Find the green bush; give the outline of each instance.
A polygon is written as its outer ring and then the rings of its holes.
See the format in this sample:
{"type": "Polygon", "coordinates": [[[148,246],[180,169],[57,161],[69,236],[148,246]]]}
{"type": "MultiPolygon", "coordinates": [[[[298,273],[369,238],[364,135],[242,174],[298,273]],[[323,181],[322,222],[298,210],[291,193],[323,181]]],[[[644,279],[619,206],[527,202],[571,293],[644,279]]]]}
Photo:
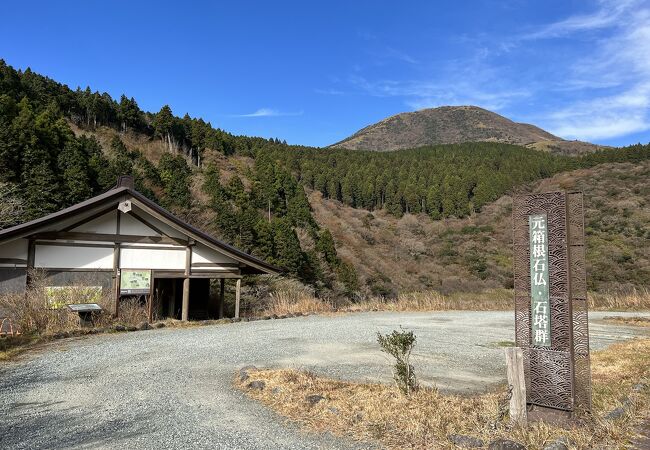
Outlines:
{"type": "Polygon", "coordinates": [[[393,375],[397,386],[404,395],[409,395],[418,389],[418,386],[415,373],[414,368],[410,363],[410,356],[416,343],[416,336],[412,331],[408,331],[401,329],[400,331],[396,330],[389,334],[383,335],[377,332],[377,339],[382,351],[394,357],[395,361],[393,368],[393,375]]]}

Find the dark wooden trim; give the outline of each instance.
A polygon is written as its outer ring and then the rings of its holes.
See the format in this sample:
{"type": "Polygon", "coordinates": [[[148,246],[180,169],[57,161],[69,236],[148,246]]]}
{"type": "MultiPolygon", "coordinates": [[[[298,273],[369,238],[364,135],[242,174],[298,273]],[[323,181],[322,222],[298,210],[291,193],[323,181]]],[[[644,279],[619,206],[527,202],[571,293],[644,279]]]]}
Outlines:
{"type": "Polygon", "coordinates": [[[219,304],[218,307],[218,317],[219,319],[223,318],[224,314],[225,292],[225,279],[221,277],[220,282],[219,304]]]}
{"type": "Polygon", "coordinates": [[[230,272],[222,272],[202,273],[198,273],[194,272],[189,278],[194,279],[194,278],[203,279],[207,278],[210,279],[240,279],[243,277],[238,274],[230,272]]]}
{"type": "Polygon", "coordinates": [[[32,269],[34,267],[35,259],[35,252],[36,242],[32,239],[31,238],[28,242],[28,248],[27,265],[28,269],[32,269]]]}
{"type": "Polygon", "coordinates": [[[90,268],[73,268],[51,267],[37,267],[37,269],[42,270],[46,272],[84,272],[93,273],[98,272],[102,273],[104,272],[109,273],[114,271],[112,269],[90,268]]]}
{"type": "MultiPolygon", "coordinates": [[[[117,318],[119,314],[119,306],[121,291],[120,257],[121,251],[119,242],[115,242],[113,249],[113,275],[115,279],[114,282],[114,309],[113,313],[115,318],[117,318]]],[[[121,211],[118,209],[116,209],[116,234],[120,234],[120,229],[121,211]]]]}
{"type": "Polygon", "coordinates": [[[184,246],[176,245],[170,245],[151,247],[153,246],[137,245],[122,245],[121,248],[124,249],[131,249],[152,250],[150,249],[157,250],[177,250],[181,251],[185,248],[184,246]]]}
{"type": "Polygon", "coordinates": [[[153,275],[156,279],[163,278],[202,278],[219,279],[223,278],[228,279],[232,279],[243,278],[240,274],[233,272],[194,272],[190,275],[186,276],[183,270],[157,270],[153,270],[153,275]]]}
{"type": "Polygon", "coordinates": [[[36,244],[33,239],[28,239],[28,252],[26,266],[26,287],[30,286],[32,279],[31,272],[33,271],[35,262],[35,256],[36,244]]]}
{"type": "Polygon", "coordinates": [[[130,198],[132,204],[140,209],[147,215],[155,218],[185,236],[193,238],[218,251],[222,252],[246,265],[245,273],[260,274],[264,273],[273,274],[281,273],[283,269],[276,267],[225,243],[217,239],[174,216],[168,211],[153,202],[138,192],[127,187],[122,186],[114,188],[107,192],[62,210],[17,226],[11,227],[0,231],[0,242],[5,242],[11,239],[25,237],[43,230],[49,226],[54,226],[64,220],[74,221],[79,219],[81,214],[93,214],[101,209],[115,206],[121,199],[130,198]]]}
{"type": "Polygon", "coordinates": [[[37,241],[35,245],[42,246],[47,246],[70,247],[84,247],[105,248],[110,249],[115,246],[108,243],[104,244],[80,243],[74,243],[51,241],[37,241]]]}
{"type": "Polygon", "coordinates": [[[87,233],[82,232],[47,232],[40,233],[30,236],[31,239],[48,240],[71,240],[108,242],[123,243],[146,243],[181,244],[186,245],[188,241],[164,236],[159,237],[153,236],[122,235],[118,234],[87,233]]]}
{"type": "Polygon", "coordinates": [[[192,267],[195,268],[205,268],[224,267],[232,267],[239,268],[239,264],[237,263],[192,263],[192,267]]]}
{"type": "Polygon", "coordinates": [[[128,214],[137,220],[157,233],[162,236],[171,237],[166,233],[156,227],[152,224],[141,217],[132,210],[128,212],[128,214]]]}
{"type": "Polygon", "coordinates": [[[172,228],[192,238],[221,253],[225,254],[233,259],[237,260],[253,269],[259,270],[261,272],[253,272],[251,269],[251,273],[281,273],[282,269],[273,266],[224,243],[215,239],[214,238],[173,216],[165,210],[137,192],[133,191],[132,203],[136,206],[172,228]]]}
{"type": "Polygon", "coordinates": [[[101,210],[94,214],[90,215],[90,216],[60,230],[62,232],[67,232],[73,229],[85,224],[106,214],[115,209],[114,204],[109,207],[101,210]]]}
{"type": "Polygon", "coordinates": [[[0,264],[23,264],[27,265],[27,261],[26,259],[14,258],[0,258],[0,264]]]}
{"type": "Polygon", "coordinates": [[[187,276],[191,275],[191,271],[192,261],[191,263],[192,257],[192,250],[190,246],[186,246],[186,250],[185,267],[184,272],[186,276],[187,276]]]}

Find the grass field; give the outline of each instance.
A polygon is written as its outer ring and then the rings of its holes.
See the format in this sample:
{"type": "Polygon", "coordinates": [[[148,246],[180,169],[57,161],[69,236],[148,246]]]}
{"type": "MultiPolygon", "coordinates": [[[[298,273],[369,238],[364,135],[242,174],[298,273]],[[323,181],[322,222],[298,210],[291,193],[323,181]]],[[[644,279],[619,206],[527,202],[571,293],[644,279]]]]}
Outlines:
{"type": "MultiPolygon", "coordinates": [[[[429,291],[400,294],[395,298],[371,297],[359,301],[339,304],[325,299],[316,298],[308,290],[292,289],[280,289],[273,292],[260,310],[253,313],[258,316],[273,315],[279,316],[288,314],[307,313],[380,311],[432,311],[455,310],[508,310],[514,308],[514,295],[512,290],[495,288],[476,293],[466,293],[460,292],[444,295],[436,291],[429,291]]],[[[650,311],[650,289],[635,290],[625,293],[605,294],[589,293],[589,310],[610,311],[650,311]]]]}
{"type": "Polygon", "coordinates": [[[393,449],[411,448],[415,449],[454,448],[450,440],[450,435],[466,435],[482,440],[485,445],[497,438],[513,439],[531,449],[539,449],[561,438],[568,439],[571,448],[625,448],[635,435],[635,431],[643,417],[647,417],[650,410],[650,339],[637,339],[609,347],[592,355],[593,399],[593,412],[567,428],[540,423],[533,424],[526,428],[510,425],[507,416],[507,401],[505,388],[485,394],[472,396],[444,395],[434,389],[421,389],[409,397],[403,396],[395,386],[346,382],[319,377],[310,373],[293,370],[271,370],[249,371],[249,379],[243,382],[237,381],[238,386],[253,398],[262,402],[280,414],[299,423],[310,431],[328,432],[362,441],[377,441],[385,447],[393,449]],[[616,420],[605,419],[606,414],[625,403],[629,405],[628,411],[616,420]],[[253,380],[265,381],[266,387],[261,390],[246,387],[253,380]],[[312,395],[323,396],[315,405],[305,400],[312,395]]]}

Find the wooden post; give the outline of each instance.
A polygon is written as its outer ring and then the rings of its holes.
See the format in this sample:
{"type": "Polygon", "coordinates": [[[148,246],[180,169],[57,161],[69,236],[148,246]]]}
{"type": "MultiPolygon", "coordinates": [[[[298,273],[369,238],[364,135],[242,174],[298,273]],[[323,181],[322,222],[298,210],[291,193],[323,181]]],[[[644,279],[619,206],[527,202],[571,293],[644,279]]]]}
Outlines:
{"type": "Polygon", "coordinates": [[[521,348],[517,347],[511,347],[505,349],[507,369],[507,377],[511,397],[510,398],[509,410],[511,422],[519,425],[526,426],[527,422],[526,399],[526,390],[524,369],[523,360],[523,352],[521,348]]]}
{"type": "MultiPolygon", "coordinates": [[[[121,285],[120,256],[120,243],[116,242],[114,245],[113,260],[113,269],[115,281],[114,282],[114,308],[113,315],[116,319],[119,314],[120,291],[121,285]]],[[[120,235],[120,227],[121,213],[119,209],[116,212],[116,235],[120,235]]]]}
{"type": "Polygon", "coordinates": [[[235,305],[235,318],[239,318],[240,312],[240,297],[241,283],[241,279],[238,278],[236,281],[235,305]]]}
{"type": "Polygon", "coordinates": [[[190,283],[190,278],[184,278],[183,283],[182,311],[181,320],[184,321],[188,321],[189,315],[189,305],[190,283]]]}
{"type": "Polygon", "coordinates": [[[190,285],[191,263],[192,249],[189,243],[186,249],[186,256],[185,273],[185,277],[183,283],[182,313],[181,321],[188,321],[189,317],[189,303],[190,285]]]}
{"type": "Polygon", "coordinates": [[[171,318],[176,319],[176,306],[177,286],[176,279],[172,279],[171,286],[172,294],[170,300],[169,307],[169,311],[171,318]]]}
{"type": "Polygon", "coordinates": [[[218,317],[219,319],[223,318],[224,314],[225,291],[225,279],[221,277],[220,282],[219,304],[218,307],[218,317]]]}
{"type": "Polygon", "coordinates": [[[34,269],[35,261],[35,239],[28,239],[28,252],[26,268],[26,288],[28,288],[31,282],[32,273],[34,269]]]}

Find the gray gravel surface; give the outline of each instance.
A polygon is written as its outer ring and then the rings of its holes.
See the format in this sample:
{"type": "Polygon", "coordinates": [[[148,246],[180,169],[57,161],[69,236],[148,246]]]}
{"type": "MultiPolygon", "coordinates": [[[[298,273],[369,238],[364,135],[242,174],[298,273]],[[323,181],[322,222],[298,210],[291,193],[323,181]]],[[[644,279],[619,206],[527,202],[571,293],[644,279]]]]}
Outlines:
{"type": "MultiPolygon", "coordinates": [[[[324,375],[346,379],[390,382],[391,374],[388,362],[376,345],[376,331],[387,332],[400,326],[416,331],[418,340],[413,362],[423,384],[435,383],[444,391],[473,392],[484,390],[504,381],[505,370],[502,344],[513,341],[513,314],[502,312],[378,313],[332,316],[316,316],[180,329],[163,329],[130,333],[101,335],[60,341],[0,368],[0,448],[127,448],[131,449],[160,448],[269,449],[369,448],[365,445],[330,436],[304,432],[233,388],[232,381],[237,369],[250,364],[260,367],[289,367],[311,370],[324,375]]],[[[604,324],[599,320],[614,313],[592,313],[590,325],[593,349],[649,332],[643,328],[604,324]]]]}

